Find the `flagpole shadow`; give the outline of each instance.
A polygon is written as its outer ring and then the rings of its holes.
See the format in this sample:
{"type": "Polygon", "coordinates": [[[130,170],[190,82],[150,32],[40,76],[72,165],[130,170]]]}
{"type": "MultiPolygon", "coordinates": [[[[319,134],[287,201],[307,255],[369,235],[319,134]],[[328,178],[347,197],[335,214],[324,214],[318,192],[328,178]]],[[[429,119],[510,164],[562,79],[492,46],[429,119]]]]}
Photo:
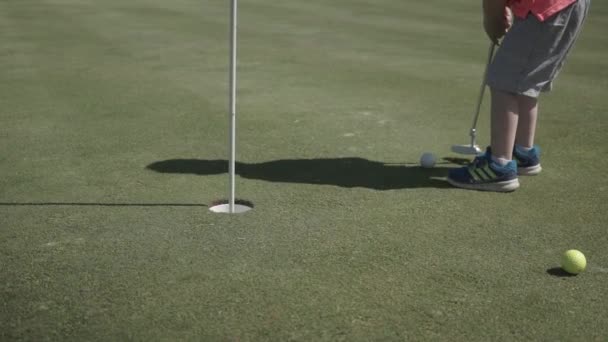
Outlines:
{"type": "Polygon", "coordinates": [[[206,207],[209,206],[205,204],[187,203],[106,203],[84,202],[0,202],[0,206],[88,206],[111,207],[206,207]]]}

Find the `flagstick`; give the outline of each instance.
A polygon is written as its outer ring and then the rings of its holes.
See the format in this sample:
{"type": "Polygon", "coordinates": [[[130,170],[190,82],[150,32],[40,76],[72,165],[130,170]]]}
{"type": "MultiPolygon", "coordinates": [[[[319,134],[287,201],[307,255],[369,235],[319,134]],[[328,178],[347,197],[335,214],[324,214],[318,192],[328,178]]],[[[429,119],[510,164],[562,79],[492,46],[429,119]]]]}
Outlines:
{"type": "Polygon", "coordinates": [[[231,23],[230,38],[231,42],[230,51],[230,111],[230,140],[229,144],[230,148],[229,173],[230,190],[229,205],[229,213],[234,213],[235,201],[235,170],[236,148],[236,75],[237,53],[237,0],[232,0],[231,7],[231,23]]]}
{"type": "Polygon", "coordinates": [[[237,5],[237,0],[231,0],[230,39],[230,53],[229,90],[229,151],[229,198],[227,204],[225,199],[214,201],[208,209],[215,213],[227,213],[232,214],[239,213],[243,213],[253,209],[253,202],[241,199],[237,205],[235,198],[235,174],[236,152],[236,107],[237,85],[237,5]]]}

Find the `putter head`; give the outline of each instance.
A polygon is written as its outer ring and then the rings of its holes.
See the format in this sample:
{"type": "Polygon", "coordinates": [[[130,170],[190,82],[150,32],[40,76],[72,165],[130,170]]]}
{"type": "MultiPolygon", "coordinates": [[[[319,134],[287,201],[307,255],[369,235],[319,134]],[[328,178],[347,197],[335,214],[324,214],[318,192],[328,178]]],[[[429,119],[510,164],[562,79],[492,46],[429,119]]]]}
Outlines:
{"type": "Polygon", "coordinates": [[[482,151],[479,146],[475,145],[453,145],[452,147],[452,151],[459,154],[472,155],[477,155],[481,153],[482,153],[482,151]]]}

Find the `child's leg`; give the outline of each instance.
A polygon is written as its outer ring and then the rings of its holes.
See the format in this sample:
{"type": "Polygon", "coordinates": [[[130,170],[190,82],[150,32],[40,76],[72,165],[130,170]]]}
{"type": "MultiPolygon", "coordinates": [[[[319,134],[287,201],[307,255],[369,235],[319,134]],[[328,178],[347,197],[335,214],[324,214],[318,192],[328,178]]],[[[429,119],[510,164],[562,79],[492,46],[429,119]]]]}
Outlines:
{"type": "Polygon", "coordinates": [[[491,93],[491,144],[492,156],[498,160],[503,159],[503,163],[512,159],[512,154],[515,141],[520,109],[518,100],[519,96],[517,95],[492,88],[491,93]]]}
{"type": "Polygon", "coordinates": [[[519,118],[517,127],[517,131],[515,139],[515,144],[521,146],[521,147],[532,148],[534,144],[536,125],[538,114],[538,99],[536,98],[520,95],[517,96],[519,114],[519,118]]]}
{"type": "Polygon", "coordinates": [[[491,147],[483,154],[477,156],[470,165],[449,171],[447,181],[455,186],[468,189],[504,192],[513,191],[519,187],[519,182],[517,176],[517,164],[512,158],[514,142],[518,123],[518,114],[519,108],[517,95],[491,87],[491,147]]]}
{"type": "Polygon", "coordinates": [[[525,175],[530,176],[539,174],[542,170],[540,163],[540,151],[539,147],[534,145],[537,118],[538,116],[538,99],[533,97],[518,95],[519,118],[517,131],[515,141],[514,158],[517,162],[519,175],[525,175]]]}
{"type": "Polygon", "coordinates": [[[537,98],[522,95],[518,95],[494,89],[491,89],[492,94],[491,115],[491,139],[492,155],[496,158],[511,160],[514,144],[524,147],[533,148],[535,135],[538,112],[538,102],[537,98]]]}

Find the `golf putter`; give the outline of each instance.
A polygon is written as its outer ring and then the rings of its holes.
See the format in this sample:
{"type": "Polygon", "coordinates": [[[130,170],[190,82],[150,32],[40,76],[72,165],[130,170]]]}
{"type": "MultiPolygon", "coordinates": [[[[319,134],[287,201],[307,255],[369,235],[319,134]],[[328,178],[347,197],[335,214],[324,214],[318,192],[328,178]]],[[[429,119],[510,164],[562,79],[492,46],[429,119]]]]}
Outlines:
{"type": "Polygon", "coordinates": [[[488,70],[493,58],[495,47],[494,42],[491,42],[488,52],[488,56],[486,65],[481,85],[479,96],[477,102],[476,110],[471,130],[470,131],[470,144],[464,145],[452,145],[452,151],[459,154],[476,155],[482,152],[482,151],[476,143],[476,139],[477,135],[476,128],[480,112],[480,110],[486,86],[486,81],[488,70]]]}

